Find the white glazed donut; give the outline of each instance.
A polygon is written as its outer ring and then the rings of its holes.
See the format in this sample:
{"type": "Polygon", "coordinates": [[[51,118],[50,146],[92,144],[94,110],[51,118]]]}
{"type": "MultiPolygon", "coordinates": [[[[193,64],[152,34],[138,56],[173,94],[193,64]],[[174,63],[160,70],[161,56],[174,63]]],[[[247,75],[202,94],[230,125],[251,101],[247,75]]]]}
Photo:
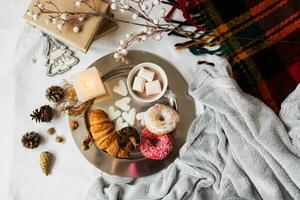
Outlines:
{"type": "Polygon", "coordinates": [[[165,105],[161,104],[156,104],[148,109],[146,112],[144,120],[145,120],[145,125],[148,130],[153,133],[161,135],[169,133],[175,130],[180,120],[179,116],[177,112],[171,108],[165,105]]]}

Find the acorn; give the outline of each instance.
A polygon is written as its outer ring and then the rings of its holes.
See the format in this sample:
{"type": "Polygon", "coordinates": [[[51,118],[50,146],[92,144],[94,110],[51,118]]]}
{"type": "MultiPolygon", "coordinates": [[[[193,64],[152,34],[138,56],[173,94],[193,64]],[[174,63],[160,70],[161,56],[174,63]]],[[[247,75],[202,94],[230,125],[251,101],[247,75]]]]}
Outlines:
{"type": "Polygon", "coordinates": [[[55,140],[57,143],[62,143],[64,140],[62,137],[58,136],[57,136],[55,140]]]}
{"type": "Polygon", "coordinates": [[[75,120],[73,120],[69,122],[69,127],[70,125],[71,130],[76,130],[77,129],[79,125],[77,121],[75,120]]]}
{"type": "Polygon", "coordinates": [[[48,129],[47,132],[49,135],[53,135],[55,132],[55,131],[54,127],[52,127],[48,129]]]}

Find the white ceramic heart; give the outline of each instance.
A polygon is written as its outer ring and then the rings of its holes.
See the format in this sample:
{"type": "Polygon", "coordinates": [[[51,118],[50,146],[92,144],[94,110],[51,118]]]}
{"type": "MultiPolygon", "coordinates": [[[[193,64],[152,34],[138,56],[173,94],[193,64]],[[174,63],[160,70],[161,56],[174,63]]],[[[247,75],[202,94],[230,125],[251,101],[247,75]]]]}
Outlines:
{"type": "Polygon", "coordinates": [[[117,118],[115,125],[115,127],[116,131],[122,130],[121,129],[129,126],[130,125],[126,122],[124,122],[122,117],[118,117],[120,118],[117,118]]]}
{"type": "Polygon", "coordinates": [[[116,109],[114,106],[110,106],[108,110],[108,115],[111,121],[112,120],[113,121],[114,120],[121,116],[121,111],[116,109]]]}
{"type": "Polygon", "coordinates": [[[127,122],[132,126],[134,125],[136,114],[136,110],[137,109],[133,108],[128,112],[123,112],[122,115],[123,119],[127,122]]]}
{"type": "Polygon", "coordinates": [[[124,80],[119,80],[118,85],[115,85],[112,90],[114,90],[112,91],[122,96],[127,96],[128,94],[128,92],[126,84],[124,80]]]}
{"type": "Polygon", "coordinates": [[[141,125],[145,126],[143,125],[145,125],[144,118],[146,112],[141,112],[136,114],[136,118],[139,122],[140,120],[141,125]]]}
{"type": "Polygon", "coordinates": [[[129,103],[131,102],[131,98],[129,97],[125,97],[116,101],[115,102],[115,106],[123,110],[124,111],[129,111],[131,107],[130,107],[129,103]]]}

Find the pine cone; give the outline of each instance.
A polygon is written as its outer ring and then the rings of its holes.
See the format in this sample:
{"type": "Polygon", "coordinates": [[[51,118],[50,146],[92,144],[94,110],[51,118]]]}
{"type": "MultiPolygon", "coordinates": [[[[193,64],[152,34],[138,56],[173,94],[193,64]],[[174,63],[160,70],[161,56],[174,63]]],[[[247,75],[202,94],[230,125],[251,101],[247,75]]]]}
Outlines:
{"type": "Polygon", "coordinates": [[[41,107],[39,108],[41,109],[35,109],[31,115],[30,115],[33,121],[34,119],[37,122],[49,122],[51,121],[53,117],[53,113],[52,109],[49,105],[45,105],[41,107]]]}
{"type": "Polygon", "coordinates": [[[46,98],[50,101],[56,103],[60,102],[63,99],[64,95],[64,89],[58,86],[53,86],[49,87],[46,91],[46,98]]]}
{"type": "Polygon", "coordinates": [[[23,135],[21,141],[24,147],[30,149],[37,148],[39,146],[41,139],[40,135],[38,133],[34,132],[29,132],[31,133],[27,133],[23,135]]]}
{"type": "Polygon", "coordinates": [[[50,174],[50,169],[52,161],[52,159],[53,155],[50,153],[46,151],[44,153],[43,151],[40,155],[40,166],[44,174],[47,176],[50,174]]]}

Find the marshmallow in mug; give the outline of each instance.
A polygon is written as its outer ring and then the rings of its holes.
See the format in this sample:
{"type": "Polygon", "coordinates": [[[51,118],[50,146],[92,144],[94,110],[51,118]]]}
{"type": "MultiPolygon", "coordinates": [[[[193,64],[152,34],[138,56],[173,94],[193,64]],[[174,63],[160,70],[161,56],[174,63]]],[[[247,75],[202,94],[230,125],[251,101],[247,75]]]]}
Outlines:
{"type": "Polygon", "coordinates": [[[162,91],[160,82],[159,80],[155,80],[153,81],[155,74],[155,72],[148,70],[144,68],[141,68],[137,75],[134,79],[132,90],[142,93],[143,93],[146,87],[146,95],[153,95],[158,94],[162,91]]]}
{"type": "Polygon", "coordinates": [[[138,92],[143,93],[144,91],[145,86],[146,82],[146,80],[137,76],[137,77],[134,78],[133,86],[132,89],[138,92]]]}
{"type": "Polygon", "coordinates": [[[137,77],[139,77],[144,79],[149,82],[153,80],[155,75],[155,72],[148,70],[144,68],[141,68],[138,73],[137,77]]]}
{"type": "Polygon", "coordinates": [[[162,89],[161,90],[161,85],[159,80],[154,80],[156,81],[153,81],[146,83],[145,88],[146,86],[146,95],[149,95],[147,96],[152,95],[158,94],[160,93],[162,89]]]}

